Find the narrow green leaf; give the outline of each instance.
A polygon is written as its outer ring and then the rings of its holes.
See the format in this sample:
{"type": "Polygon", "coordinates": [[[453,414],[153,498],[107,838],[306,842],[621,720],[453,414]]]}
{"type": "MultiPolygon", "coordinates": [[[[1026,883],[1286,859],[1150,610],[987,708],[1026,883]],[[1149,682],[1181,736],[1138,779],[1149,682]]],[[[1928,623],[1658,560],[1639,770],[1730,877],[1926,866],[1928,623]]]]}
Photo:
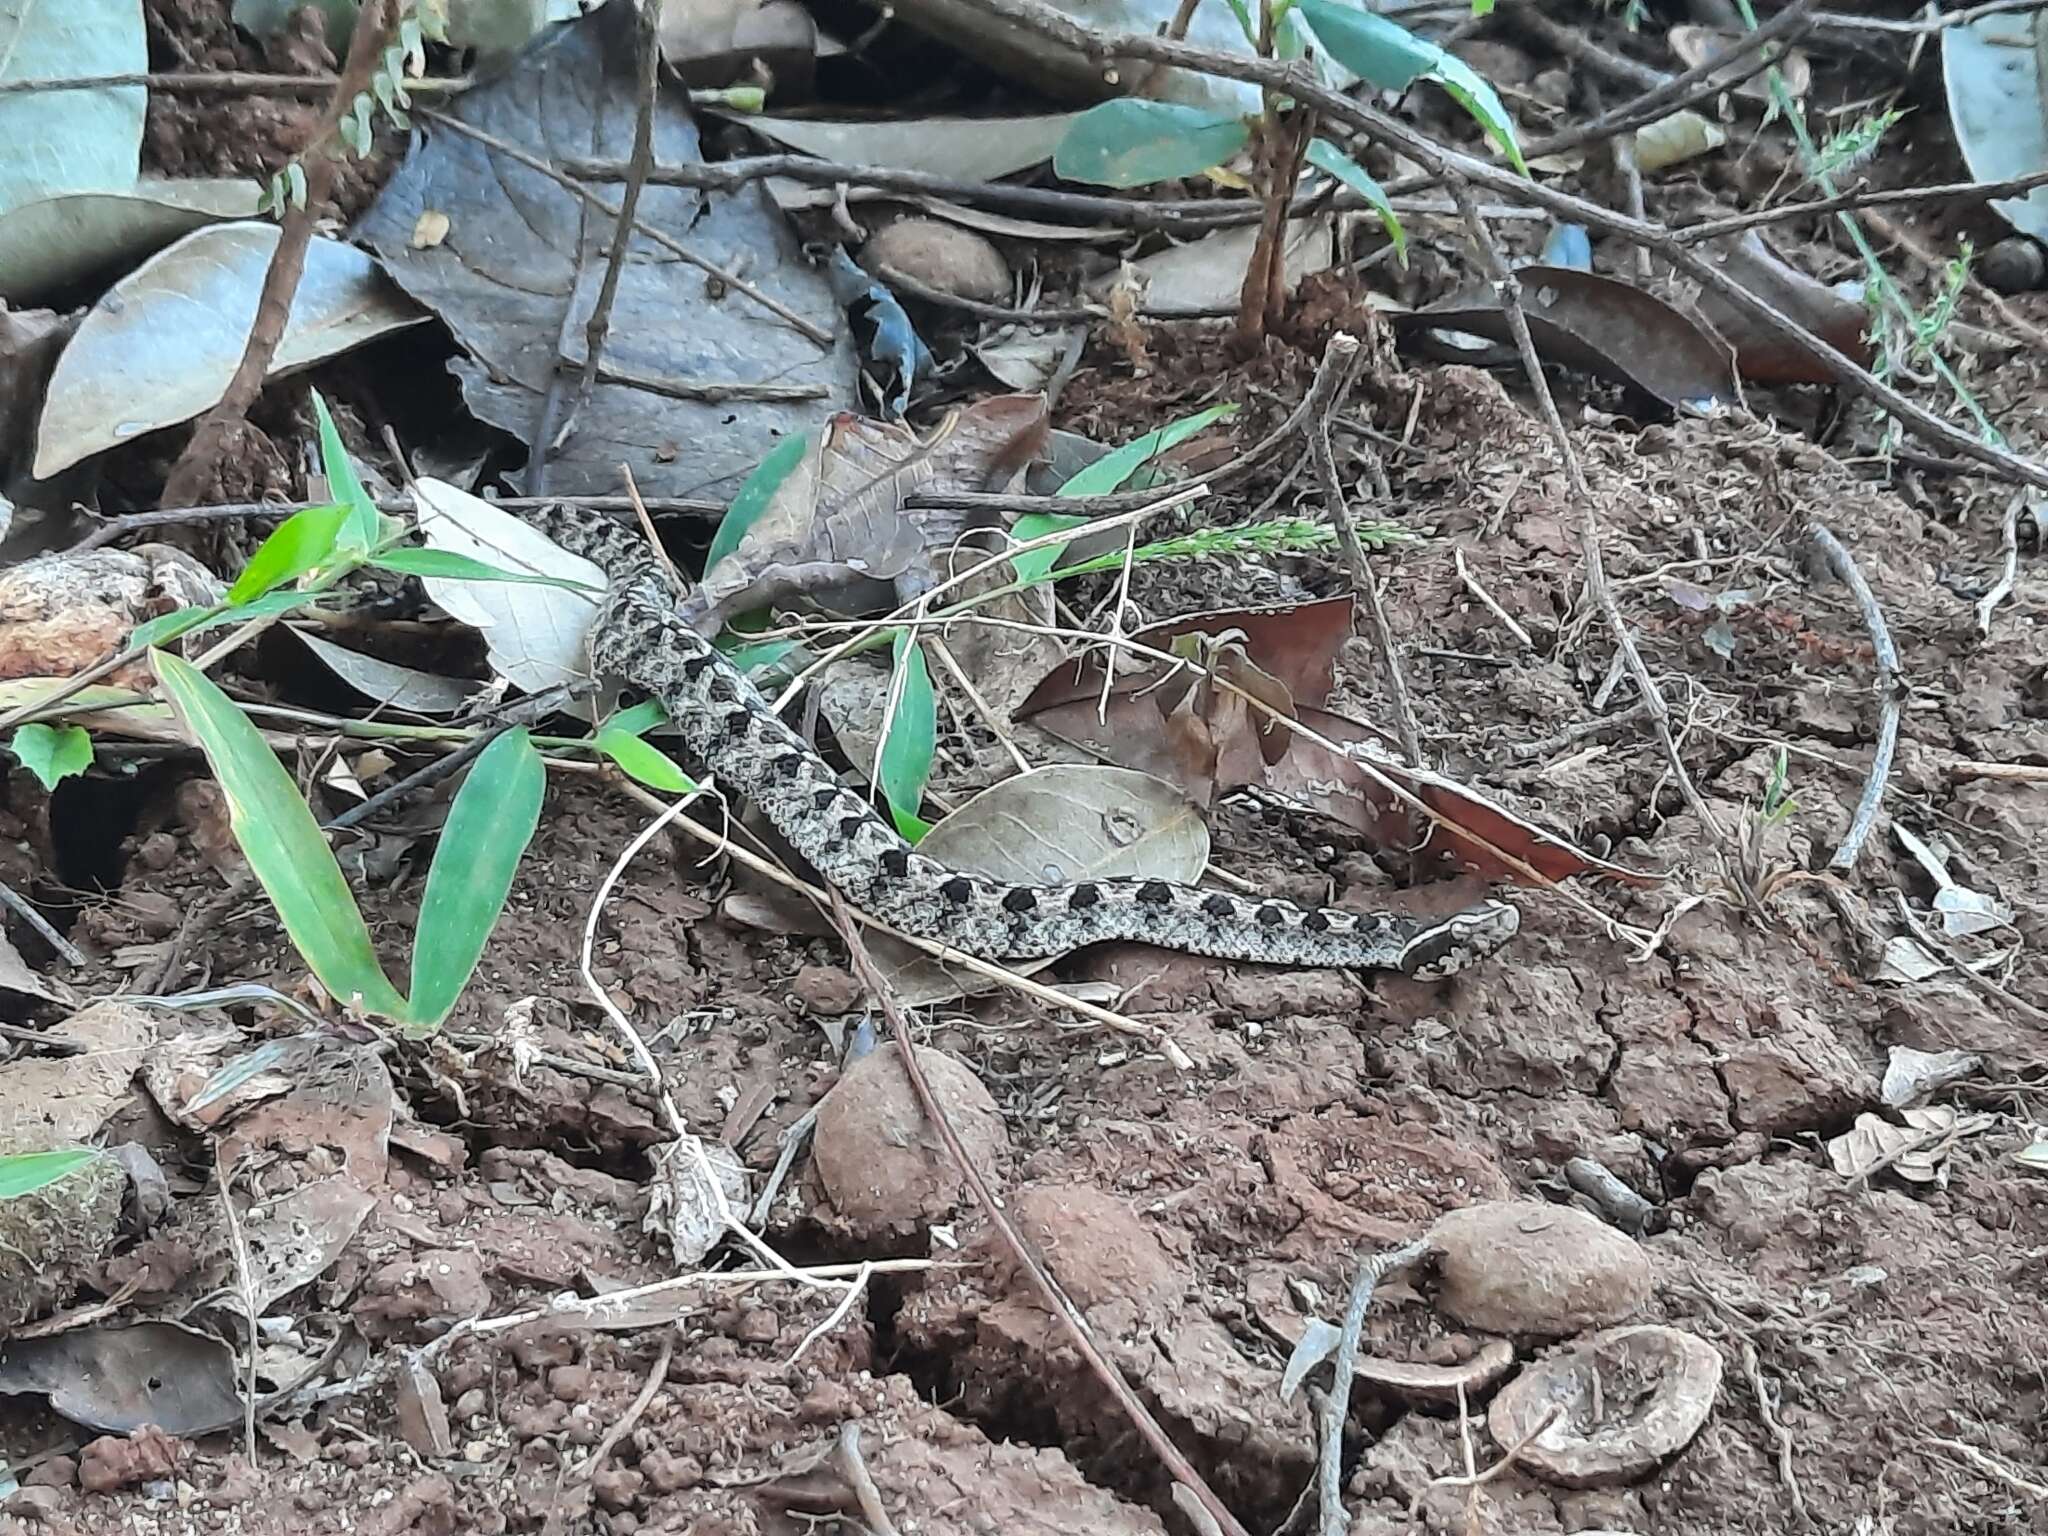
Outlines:
{"type": "Polygon", "coordinates": [[[1386,193],[1377,181],[1348,155],[1329,141],[1319,138],[1312,141],[1307,152],[1309,162],[1359,193],[1376,212],[1392,243],[1399,263],[1405,267],[1407,263],[1407,238],[1405,230],[1386,193]]]}
{"type": "Polygon", "coordinates": [[[936,743],[936,702],[922,650],[906,630],[897,636],[893,653],[896,699],[888,736],[881,748],[879,772],[881,785],[900,833],[915,843],[929,827],[917,815],[930,774],[936,743]]]}
{"type": "Polygon", "coordinates": [[[564,578],[509,571],[452,551],[417,547],[399,547],[386,550],[367,562],[372,567],[415,576],[551,586],[574,591],[596,593],[602,589],[564,578]]]}
{"type": "Polygon", "coordinates": [[[155,649],[150,657],[166,698],[204,754],[228,802],[232,831],[298,952],[329,993],[343,1003],[383,1017],[400,1018],[405,1005],[378,964],[370,937],[331,849],[294,782],[249,720],[212,681],[180,657],[155,649]]]}
{"type": "Polygon", "coordinates": [[[632,778],[660,792],[677,795],[691,793],[697,786],[669,756],[643,739],[640,735],[610,722],[593,738],[596,749],[632,778]]]}
{"type": "Polygon", "coordinates": [[[1435,68],[1444,50],[1382,16],[1339,0],[1297,0],[1297,7],[1331,57],[1378,89],[1400,91],[1435,68]]]}
{"type": "Polygon", "coordinates": [[[36,1192],[70,1175],[103,1155],[99,1150],[82,1145],[0,1156],[0,1200],[9,1200],[36,1192]]]}
{"type": "MultiPolygon", "coordinates": [[[[1102,456],[1069,478],[1055,494],[1076,497],[1110,494],[1121,489],[1151,460],[1237,411],[1235,404],[1221,404],[1193,414],[1142,435],[1102,456]]],[[[1089,519],[1073,514],[1027,514],[1014,524],[1010,534],[1021,544],[1065,528],[1082,526],[1089,519]]],[[[1027,552],[1011,561],[1017,581],[1030,584],[1045,580],[1067,549],[1062,543],[1027,552]]]]}
{"type": "Polygon", "coordinates": [[[755,467],[737,493],[715,532],[706,556],[706,575],[738,547],[745,534],[766,510],[783,481],[802,462],[810,447],[807,435],[786,437],[755,467]]]}
{"type": "Polygon", "coordinates": [[[637,737],[668,720],[666,709],[656,700],[649,700],[614,714],[605,724],[605,728],[618,730],[637,737]]]}
{"type": "Polygon", "coordinates": [[[86,772],[93,762],[93,747],[87,732],[76,724],[57,727],[42,723],[29,723],[18,728],[9,744],[9,749],[25,769],[37,778],[46,791],[54,790],[62,780],[86,772]]]}
{"type": "Polygon", "coordinates": [[[1380,89],[1402,90],[1421,77],[1438,83],[1469,112],[1520,172],[1528,174],[1511,119],[1494,90],[1465,63],[1437,45],[1416,36],[1386,18],[1338,0],[1297,0],[1297,7],[1332,58],[1380,89]]]}
{"type": "MultiPolygon", "coordinates": [[[[1018,518],[1010,532],[1017,543],[1026,543],[1049,534],[1084,525],[1090,519],[1077,514],[1031,513],[1018,518]]],[[[1015,580],[1028,585],[1043,581],[1067,551],[1068,544],[1049,544],[1014,557],[1011,562],[1015,580]]]]}
{"type": "Polygon", "coordinates": [[[1512,117],[1492,86],[1467,64],[1447,52],[1433,77],[1479,124],[1518,172],[1527,176],[1528,169],[1521,150],[1512,117]]]}
{"type": "Polygon", "coordinates": [[[271,593],[239,606],[188,607],[147,622],[130,633],[129,646],[136,649],[158,646],[188,634],[194,635],[232,623],[242,623],[278,615],[315,601],[318,594],[310,592],[286,591],[271,593]]]}
{"type": "Polygon", "coordinates": [[[1090,108],[1076,119],[1054,152],[1056,174],[1068,180],[1125,188],[1196,176],[1233,158],[1249,141],[1249,128],[1243,120],[1183,104],[1119,97],[1090,108]]]}
{"type": "Polygon", "coordinates": [[[326,562],[336,552],[341,529],[349,514],[348,509],[338,504],[307,508],[286,519],[258,548],[226,594],[230,607],[244,606],[326,562]]]}
{"type": "Polygon", "coordinates": [[[139,625],[129,634],[129,648],[139,650],[165,643],[198,628],[208,619],[224,614],[228,611],[225,605],[210,606],[188,606],[163,615],[139,625]]]}
{"type": "Polygon", "coordinates": [[[410,996],[405,1006],[405,1022],[414,1032],[429,1033],[449,1014],[469,980],[505,904],[518,865],[537,827],[545,785],[545,768],[525,729],[514,729],[499,737],[480,755],[453,802],[426,883],[415,942],[410,996]]]}
{"type": "MultiPolygon", "coordinates": [[[[381,514],[363,486],[341,440],[325,400],[316,389],[310,393],[317,418],[323,470],[328,483],[330,497],[345,509],[345,521],[339,531],[337,546],[346,553],[361,556],[378,542],[381,514]]],[[[367,97],[358,97],[367,129],[367,97]]]]}
{"type": "Polygon", "coordinates": [[[789,672],[788,659],[800,652],[795,640],[771,640],[736,644],[726,651],[723,640],[720,647],[734,667],[762,686],[779,673],[789,672]]]}
{"type": "Polygon", "coordinates": [[[1056,495],[1076,497],[1110,494],[1123,488],[1136,472],[1152,459],[1190,439],[1218,421],[1234,415],[1239,408],[1233,403],[1215,405],[1146,433],[1118,447],[1080,470],[1060,487],[1056,495]]]}

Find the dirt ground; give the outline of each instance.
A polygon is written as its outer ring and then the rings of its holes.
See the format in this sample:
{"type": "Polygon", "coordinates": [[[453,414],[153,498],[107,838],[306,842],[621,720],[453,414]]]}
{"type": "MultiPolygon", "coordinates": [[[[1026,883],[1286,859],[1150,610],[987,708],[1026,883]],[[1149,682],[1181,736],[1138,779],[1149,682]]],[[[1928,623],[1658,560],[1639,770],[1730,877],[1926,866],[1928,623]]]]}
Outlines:
{"type": "MultiPolygon", "coordinates": [[[[1980,634],[1973,609],[2002,571],[2003,490],[1913,471],[1882,485],[1757,417],[1645,425],[1562,399],[1591,488],[1607,578],[1674,710],[1671,732],[1717,830],[1689,806],[1625,683],[1605,713],[1590,707],[1615,651],[1584,586],[1579,503],[1535,414],[1495,377],[1460,367],[1386,365],[1367,380],[1355,417],[1384,436],[1399,518],[1420,539],[1379,558],[1427,754],[1448,773],[1606,857],[1668,877],[1648,889],[1584,885],[1583,899],[1662,938],[1644,955],[1559,896],[1521,890],[1522,937],[1499,959],[1443,984],[1232,966],[1127,945],[1070,958],[1052,976],[1114,983],[1121,1010],[1166,1029],[1194,1066],[1001,992],[913,1020],[986,1179],[1139,1399],[1249,1531],[1277,1530],[1317,1471],[1312,1409],[1282,1378],[1309,1319],[1338,1317],[1360,1259],[1421,1237],[1450,1211],[1517,1200],[1626,1228],[1623,1291],[1552,1327],[1558,1296],[1522,1300],[1530,1327],[1476,1325],[1429,1262],[1384,1282],[1365,1321],[1366,1354],[1456,1370],[1504,1335],[1525,1371],[1607,1321],[1662,1323],[1710,1343],[1722,1369],[1705,1427],[1650,1472],[1569,1488],[1503,1459],[1485,1405],[1361,1372],[1341,1467],[1354,1536],[1418,1529],[1465,1533],[2014,1533],[2048,1528],[2048,1181],[2013,1160],[2044,1115],[2048,1036],[2019,1000],[2048,998],[2048,784],[1986,776],[1974,764],[2048,765],[2048,581],[2023,547],[2015,586],[1980,634]],[[1981,979],[1874,980],[1903,895],[1924,913],[1937,887],[1891,829],[1945,844],[1956,880],[2011,904],[2018,958],[1981,979]],[[1882,1162],[1840,1173],[1829,1146],[1882,1106],[1886,1069],[1900,1048],[1982,1058],[1934,1101],[1961,1113],[1917,1180],[1882,1162]],[[1879,824],[1852,871],[1827,871],[1873,762],[1875,656],[1858,603],[1809,553],[1814,520],[1851,550],[1895,637],[1908,690],[1879,824]],[[1781,749],[1795,807],[1766,827],[1760,809],[1781,749]],[[1598,1193],[1592,1163],[1638,1198],[1598,1193]],[[1746,872],[1721,854],[1751,837],[1746,872]]],[[[507,912],[447,1033],[384,1052],[397,1104],[386,1193],[338,1262],[276,1311],[317,1340],[352,1325],[342,1390],[244,1444],[240,1428],[155,1449],[161,1460],[86,1492],[112,1457],[25,1397],[0,1403],[0,1445],[31,1467],[23,1531],[777,1533],[878,1529],[840,1449],[851,1425],[878,1505],[904,1534],[1187,1530],[1162,1464],[1047,1310],[933,1138],[887,1048],[843,1068],[840,1046],[867,1013],[841,945],[735,921],[728,874],[686,842],[654,842],[601,909],[595,978],[650,1040],[683,1123],[734,1152],[758,1191],[793,1125],[818,1108],[816,1137],[766,1214],[764,1241],[803,1266],[885,1265],[859,1283],[704,1279],[657,1320],[507,1322],[437,1345],[453,1324],[669,1279],[676,1263],[643,1229],[666,1123],[578,976],[582,932],[602,878],[645,816],[610,785],[555,776],[507,912]]],[[[194,756],[170,754],[122,782],[41,791],[17,770],[0,809],[11,885],[75,891],[87,997],[127,988],[239,861],[194,756]]],[[[1251,402],[1244,438],[1300,396],[1315,354],[1286,348],[1227,369],[1218,328],[1161,328],[1147,376],[1098,343],[1062,401],[1059,423],[1117,440],[1219,398],[1251,402]]],[[[1356,835],[1292,812],[1233,800],[1214,815],[1217,866],[1278,894],[1368,905],[1390,880],[1356,835]]],[[[252,898],[194,937],[170,987],[255,982],[298,991],[303,971],[265,902],[252,898]]],[[[1236,594],[1344,591],[1335,555],[1139,578],[1133,595],[1157,618],[1236,594]]],[[[140,1316],[222,1263],[176,1219],[112,1259],[102,1282],[140,1316]]],[[[422,891],[422,859],[363,840],[357,894],[388,961],[401,966],[422,891]]],[[[1994,420],[2039,423],[2048,377],[2038,353],[1976,379],[1994,420]]],[[[1348,646],[1335,705],[1385,718],[1373,648],[1348,646]]],[[[1286,465],[1201,514],[1232,522],[1271,490],[1286,465]]],[[[236,1007],[244,1044],[298,1025],[236,1007]]]]}

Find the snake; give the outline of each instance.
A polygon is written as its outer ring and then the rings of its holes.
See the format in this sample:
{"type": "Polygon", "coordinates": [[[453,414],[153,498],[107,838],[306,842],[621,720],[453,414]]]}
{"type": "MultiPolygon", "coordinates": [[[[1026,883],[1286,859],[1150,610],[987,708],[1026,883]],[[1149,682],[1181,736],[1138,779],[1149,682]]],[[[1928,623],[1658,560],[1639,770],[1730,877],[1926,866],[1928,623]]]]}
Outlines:
{"type": "Polygon", "coordinates": [[[1041,960],[1107,941],[1138,942],[1200,956],[1270,965],[1386,971],[1425,981],[1453,975],[1503,947],[1519,930],[1518,908],[1489,898],[1445,916],[1309,907],[1152,878],[1112,877],[1043,884],[1004,882],[950,866],[919,851],[789,726],[750,679],[683,616],[674,577],[644,538],[601,512],[559,504],[521,510],[520,516],[561,547],[594,563],[607,578],[586,642],[594,674],[659,701],[690,755],[720,782],[747,796],[792,849],[859,910],[906,933],[990,962],[1041,960]]]}

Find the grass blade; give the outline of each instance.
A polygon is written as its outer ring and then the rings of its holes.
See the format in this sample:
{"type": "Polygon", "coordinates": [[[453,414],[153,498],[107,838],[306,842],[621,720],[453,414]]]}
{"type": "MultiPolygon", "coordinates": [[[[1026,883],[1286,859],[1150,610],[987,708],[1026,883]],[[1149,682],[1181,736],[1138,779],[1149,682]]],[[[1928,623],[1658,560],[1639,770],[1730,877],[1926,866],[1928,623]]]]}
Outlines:
{"type": "Polygon", "coordinates": [[[349,509],[334,504],[303,509],[289,517],[262,542],[226,594],[230,607],[239,607],[269,593],[326,561],[334,552],[349,509]]]}
{"type": "Polygon", "coordinates": [[[104,1154],[92,1147],[74,1146],[41,1151],[0,1156],[0,1200],[9,1200],[33,1193],[61,1180],[104,1154]]]}
{"type": "Polygon", "coordinates": [[[405,1023],[417,1033],[431,1032],[449,1014],[469,980],[505,904],[518,865],[537,827],[545,784],[545,769],[525,729],[515,729],[501,736],[482,752],[455,798],[428,876],[421,907],[413,960],[411,994],[405,1008],[405,1023]]]}
{"type": "Polygon", "coordinates": [[[914,844],[930,829],[918,814],[931,769],[936,743],[936,704],[927,666],[921,649],[905,631],[898,634],[894,647],[896,701],[887,736],[880,751],[879,778],[898,830],[914,844]]]}
{"type": "Polygon", "coordinates": [[[325,400],[316,389],[310,393],[317,418],[323,470],[331,498],[341,505],[344,516],[337,526],[338,546],[359,557],[379,542],[381,515],[360,480],[342,442],[325,400]]]}
{"type": "Polygon", "coordinates": [[[157,650],[150,655],[166,699],[204,755],[230,806],[231,829],[299,954],[336,1001],[381,1016],[397,1018],[405,1006],[378,964],[370,937],[331,849],[294,782],[248,718],[210,679],[179,657],[157,650]]]}

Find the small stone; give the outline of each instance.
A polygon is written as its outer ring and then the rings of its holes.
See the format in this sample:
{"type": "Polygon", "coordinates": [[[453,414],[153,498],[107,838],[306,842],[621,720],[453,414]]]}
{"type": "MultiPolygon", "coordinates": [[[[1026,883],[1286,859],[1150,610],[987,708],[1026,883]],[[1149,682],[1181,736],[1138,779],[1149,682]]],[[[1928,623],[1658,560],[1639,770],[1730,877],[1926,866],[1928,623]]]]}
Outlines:
{"type": "Polygon", "coordinates": [[[591,1477],[591,1488],[598,1502],[607,1509],[616,1511],[630,1506],[647,1480],[640,1471],[608,1462],[591,1477]]]}
{"type": "Polygon", "coordinates": [[[1521,1460],[1540,1477],[1567,1487],[1585,1488],[1634,1482],[1690,1444],[1713,1408],[1724,1364],[1718,1351],[1704,1340],[1676,1328],[1647,1325],[1604,1331],[1532,1364],[1500,1391],[1488,1410],[1488,1429],[1501,1445],[1522,1445],[1521,1460]],[[1555,1416],[1547,1429],[1537,1430],[1547,1414],[1555,1416]]]}
{"type": "Polygon", "coordinates": [[[739,1320],[735,1330],[736,1336],[744,1342],[760,1344],[774,1343],[780,1332],[780,1317],[772,1308],[758,1307],[747,1310],[739,1320]]]}
{"type": "Polygon", "coordinates": [[[994,304],[1006,303],[1012,296],[1011,273],[1002,255],[991,242],[978,234],[933,219],[902,219],[877,232],[861,250],[860,263],[871,275],[880,276],[886,268],[898,271],[932,289],[963,298],[994,304]]]}
{"type": "Polygon", "coordinates": [[[571,1364],[554,1367],[547,1373],[550,1393],[559,1401],[570,1403],[580,1402],[589,1396],[593,1373],[588,1365],[571,1364]]]}
{"type": "Polygon", "coordinates": [[[78,1475],[78,1461],[71,1456],[59,1454],[48,1458],[27,1471],[20,1480],[24,1486],[57,1488],[68,1488],[76,1483],[78,1475]]]}
{"type": "Polygon", "coordinates": [[[488,1404],[487,1394],[480,1388],[471,1388],[456,1399],[452,1412],[457,1421],[470,1422],[481,1418],[485,1412],[488,1404]]]}
{"type": "Polygon", "coordinates": [[[859,981],[844,968],[809,965],[801,969],[792,984],[792,993],[807,1011],[813,1015],[836,1016],[853,1012],[861,1006],[864,993],[859,981]]]}
{"type": "Polygon", "coordinates": [[[1581,1210],[1535,1202],[1490,1202],[1449,1212],[1434,1224],[1429,1235],[1439,1254],[1439,1309],[1467,1326],[1501,1334],[1561,1337],[1624,1320],[1647,1303],[1653,1286],[1649,1261],[1637,1243],[1581,1210]]]}
{"type": "MultiPolygon", "coordinates": [[[[864,1238],[903,1237],[944,1218],[955,1208],[964,1188],[959,1172],[921,1107],[896,1047],[876,1050],[852,1064],[818,1106],[813,1162],[826,1196],[854,1236],[864,1238]]],[[[932,1093],[949,1119],[967,1154],[986,1177],[993,1177],[1005,1162],[1009,1144],[1002,1117],[986,1088],[965,1065],[938,1050],[919,1047],[916,1058],[932,1093]]]]}

